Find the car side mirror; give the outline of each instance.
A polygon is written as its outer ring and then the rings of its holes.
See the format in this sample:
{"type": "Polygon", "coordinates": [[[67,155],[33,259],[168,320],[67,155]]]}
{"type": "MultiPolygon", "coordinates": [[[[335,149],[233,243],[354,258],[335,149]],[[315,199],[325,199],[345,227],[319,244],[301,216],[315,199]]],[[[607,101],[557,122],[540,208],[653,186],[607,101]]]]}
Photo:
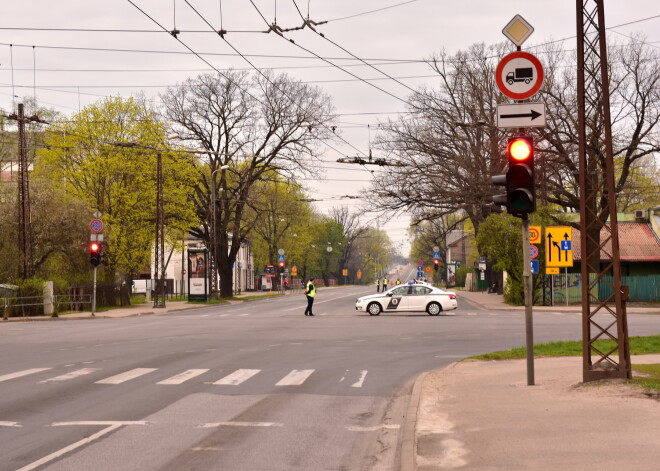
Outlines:
{"type": "Polygon", "coordinates": [[[388,292],[387,295],[387,296],[391,297],[393,295],[392,292],[388,292]]]}

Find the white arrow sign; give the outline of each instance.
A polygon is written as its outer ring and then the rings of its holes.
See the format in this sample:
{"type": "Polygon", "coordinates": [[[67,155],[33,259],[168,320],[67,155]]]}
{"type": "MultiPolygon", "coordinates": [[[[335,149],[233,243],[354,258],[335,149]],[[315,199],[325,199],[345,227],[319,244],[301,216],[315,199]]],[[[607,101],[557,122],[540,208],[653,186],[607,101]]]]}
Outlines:
{"type": "Polygon", "coordinates": [[[516,104],[499,104],[497,107],[497,124],[498,128],[540,127],[546,127],[545,103],[518,103],[516,104]]]}

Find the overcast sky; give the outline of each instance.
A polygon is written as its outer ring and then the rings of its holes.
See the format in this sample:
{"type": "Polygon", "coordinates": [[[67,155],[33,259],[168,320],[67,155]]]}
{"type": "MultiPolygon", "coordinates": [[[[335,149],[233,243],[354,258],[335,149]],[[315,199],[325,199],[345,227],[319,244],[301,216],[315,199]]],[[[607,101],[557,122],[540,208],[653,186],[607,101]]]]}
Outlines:
{"type": "MultiPolygon", "coordinates": [[[[437,80],[422,60],[443,49],[452,54],[480,41],[489,44],[506,41],[501,30],[516,13],[522,15],[536,30],[523,49],[552,40],[564,39],[564,49],[575,49],[576,1],[563,0],[459,0],[294,0],[303,15],[323,24],[316,27],[327,39],[321,38],[308,29],[283,33],[306,51],[272,33],[264,34],[268,23],[287,29],[303,24],[292,0],[187,0],[125,0],[100,1],[80,0],[25,0],[3,2],[0,24],[0,106],[8,111],[25,97],[35,96],[41,105],[69,115],[107,95],[130,96],[140,92],[155,98],[169,86],[213,69],[191,51],[196,52],[217,69],[253,67],[233,50],[232,46],[258,68],[271,68],[319,86],[332,97],[339,117],[339,132],[349,144],[332,145],[323,156],[326,182],[306,182],[317,207],[324,212],[334,206],[358,207],[359,201],[345,197],[356,195],[378,176],[378,169],[335,163],[339,157],[369,154],[369,142],[378,132],[378,124],[404,111],[409,91],[422,85],[433,86],[437,80]],[[354,59],[337,45],[405,84],[406,88],[354,59]],[[226,29],[226,42],[210,30],[226,29]],[[175,28],[181,31],[177,40],[166,32],[175,28]],[[351,76],[367,79],[381,91],[351,76]],[[325,58],[336,66],[317,58],[314,54],[325,58]],[[190,5],[211,25],[203,21],[190,5]]],[[[660,3],[651,0],[605,1],[606,23],[610,39],[625,40],[625,36],[639,32],[660,48],[660,3]]],[[[401,215],[388,223],[381,222],[393,241],[407,250],[406,236],[407,218],[401,215]]]]}

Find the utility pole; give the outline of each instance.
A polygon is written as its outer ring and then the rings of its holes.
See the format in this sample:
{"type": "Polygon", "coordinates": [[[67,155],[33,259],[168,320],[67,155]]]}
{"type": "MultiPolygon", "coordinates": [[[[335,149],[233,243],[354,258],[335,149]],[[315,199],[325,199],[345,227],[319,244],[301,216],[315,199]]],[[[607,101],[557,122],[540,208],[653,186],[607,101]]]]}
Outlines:
{"type": "Polygon", "coordinates": [[[154,295],[154,299],[153,308],[165,308],[164,274],[165,268],[164,245],[164,219],[163,196],[162,156],[161,152],[157,152],[157,184],[156,207],[156,229],[155,252],[155,261],[154,274],[156,278],[156,287],[154,295]]]}
{"type": "Polygon", "coordinates": [[[25,117],[24,112],[24,106],[21,102],[17,107],[18,112],[8,116],[9,119],[16,120],[18,124],[18,148],[19,160],[18,199],[19,249],[22,256],[22,274],[24,279],[30,278],[34,275],[33,256],[32,251],[33,245],[31,227],[31,219],[29,185],[29,166],[27,158],[25,127],[25,122],[33,122],[46,123],[37,116],[25,117]]]}

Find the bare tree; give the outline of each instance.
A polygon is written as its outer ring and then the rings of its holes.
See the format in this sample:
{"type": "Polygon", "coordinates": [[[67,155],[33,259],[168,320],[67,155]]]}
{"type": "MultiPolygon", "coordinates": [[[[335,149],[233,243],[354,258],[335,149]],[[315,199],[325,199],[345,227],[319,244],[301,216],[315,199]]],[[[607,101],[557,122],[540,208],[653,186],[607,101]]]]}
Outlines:
{"type": "Polygon", "coordinates": [[[216,254],[215,270],[220,273],[220,297],[232,296],[232,267],[240,247],[252,229],[254,222],[246,219],[246,209],[251,199],[255,184],[274,171],[288,177],[313,173],[316,167],[314,161],[319,153],[320,140],[332,137],[328,125],[333,118],[330,98],[318,89],[293,80],[286,76],[267,73],[250,78],[246,72],[231,71],[222,75],[204,74],[166,91],[162,98],[166,116],[173,122],[178,140],[186,146],[207,152],[200,170],[201,178],[193,201],[204,224],[193,233],[208,243],[215,241],[212,253],[216,254]],[[211,237],[211,228],[215,226],[215,237],[211,237]],[[216,207],[211,208],[211,201],[217,202],[216,207]],[[212,215],[215,211],[215,224],[212,215]]]}
{"type": "MultiPolygon", "coordinates": [[[[354,253],[356,249],[355,244],[356,240],[366,232],[367,227],[361,225],[358,213],[351,213],[347,207],[343,206],[333,208],[330,213],[330,218],[343,228],[343,234],[344,240],[343,251],[339,260],[338,265],[339,271],[348,267],[349,260],[353,258],[354,253]]],[[[336,272],[332,274],[340,280],[344,279],[342,273],[336,272]]]]}
{"type": "Polygon", "coordinates": [[[391,168],[387,176],[378,183],[370,200],[376,208],[394,210],[412,210],[418,220],[432,219],[461,210],[471,220],[475,228],[491,213],[498,210],[492,203],[491,196],[496,192],[491,183],[491,176],[502,171],[505,161],[500,150],[503,134],[495,126],[495,108],[500,96],[493,79],[498,57],[503,46],[491,47],[478,44],[451,57],[443,52],[428,62],[439,75],[439,90],[421,90],[408,99],[412,105],[409,115],[383,125],[386,131],[377,141],[377,146],[395,158],[403,166],[391,168]]]}

